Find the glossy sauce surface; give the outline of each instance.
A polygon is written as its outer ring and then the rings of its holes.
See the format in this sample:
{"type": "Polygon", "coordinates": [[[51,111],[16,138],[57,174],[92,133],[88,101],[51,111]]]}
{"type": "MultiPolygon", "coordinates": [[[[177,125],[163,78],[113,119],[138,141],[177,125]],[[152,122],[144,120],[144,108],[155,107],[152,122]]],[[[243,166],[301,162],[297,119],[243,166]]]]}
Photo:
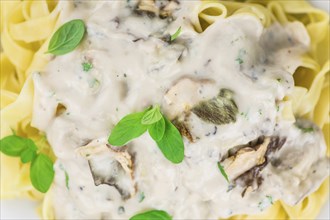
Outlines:
{"type": "MultiPolygon", "coordinates": [[[[35,94],[33,125],[47,133],[47,137],[58,159],[55,165],[56,176],[53,188],[55,214],[58,219],[127,219],[140,212],[151,209],[165,210],[176,219],[214,219],[242,213],[258,213],[271,204],[269,197],[273,201],[280,199],[293,205],[317,188],[325,177],[328,169],[328,162],[325,156],[325,143],[321,132],[315,127],[312,132],[304,132],[295,125],[293,120],[284,113],[286,105],[281,101],[294,87],[292,73],[300,65],[300,55],[307,51],[309,39],[303,24],[293,23],[282,26],[276,24],[265,29],[255,17],[248,15],[241,15],[219,20],[200,34],[195,31],[191,23],[191,17],[198,2],[181,1],[173,12],[172,19],[162,19],[133,12],[136,2],[116,1],[83,3],[61,2],[63,22],[76,18],[84,19],[87,29],[87,34],[82,44],[74,51],[63,56],[56,57],[49,64],[45,72],[34,74],[35,94]],[[107,138],[113,127],[121,118],[130,113],[140,111],[153,104],[160,104],[165,115],[172,120],[178,118],[202,101],[216,97],[221,89],[230,90],[238,111],[235,122],[218,125],[206,122],[192,112],[184,118],[193,140],[185,139],[185,159],[178,166],[165,159],[153,140],[146,134],[134,140],[120,150],[107,145],[107,138]],[[230,164],[227,151],[239,145],[244,145],[261,137],[278,137],[285,142],[278,150],[268,155],[268,163],[259,174],[263,180],[260,186],[248,189],[242,198],[245,186],[228,184],[218,169],[217,163],[230,164]],[[97,184],[90,169],[94,169],[94,175],[104,176],[116,184],[97,184]],[[164,37],[175,32],[180,26],[183,33],[173,42],[165,42],[164,37]],[[84,71],[82,65],[86,61],[94,66],[88,71],[84,71]],[[68,185],[65,179],[65,171],[69,177],[68,185]],[[59,105],[65,107],[59,112],[59,105]]],[[[232,183],[236,177],[258,164],[258,155],[263,149],[259,147],[258,153],[253,152],[250,157],[245,154],[247,161],[239,165],[232,164],[233,173],[228,173],[232,183]]]]}

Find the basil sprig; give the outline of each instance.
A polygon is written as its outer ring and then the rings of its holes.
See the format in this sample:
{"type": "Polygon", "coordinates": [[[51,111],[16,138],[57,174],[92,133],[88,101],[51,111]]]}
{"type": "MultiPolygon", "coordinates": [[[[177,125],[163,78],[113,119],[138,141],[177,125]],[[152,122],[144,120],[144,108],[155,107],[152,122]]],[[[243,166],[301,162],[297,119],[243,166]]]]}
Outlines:
{"type": "Polygon", "coordinates": [[[38,149],[34,142],[30,139],[21,137],[16,135],[12,135],[4,138],[0,140],[0,151],[6,155],[16,157],[20,157],[22,163],[26,163],[31,162],[30,169],[30,178],[33,186],[39,191],[43,193],[47,192],[50,187],[54,177],[53,163],[51,159],[46,155],[42,153],[38,153],[38,149]]]}
{"type": "Polygon", "coordinates": [[[113,129],[109,137],[108,141],[110,145],[117,146],[122,146],[124,145],[133,139],[138,137],[145,133],[147,130],[150,135],[157,144],[164,156],[170,161],[176,164],[182,162],[184,155],[184,146],[182,138],[180,133],[176,127],[160,112],[160,106],[155,106],[155,107],[147,109],[141,112],[130,114],[121,119],[118,123],[113,129]]]}
{"type": "Polygon", "coordinates": [[[70,52],[74,50],[79,44],[83,38],[85,33],[85,25],[82,19],[76,19],[68,22],[64,24],[55,32],[50,41],[48,47],[48,51],[46,52],[56,55],[62,55],[70,52]]]}
{"type": "Polygon", "coordinates": [[[167,212],[160,210],[152,210],[150,211],[149,211],[135,215],[128,220],[172,220],[172,218],[167,212]]]}

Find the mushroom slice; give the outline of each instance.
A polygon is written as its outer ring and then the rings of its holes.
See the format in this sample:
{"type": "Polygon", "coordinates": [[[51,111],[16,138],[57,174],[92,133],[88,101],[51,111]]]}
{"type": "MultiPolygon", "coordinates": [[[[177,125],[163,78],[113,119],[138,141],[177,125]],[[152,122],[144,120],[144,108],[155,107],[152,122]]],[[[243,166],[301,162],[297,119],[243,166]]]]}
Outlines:
{"type": "Polygon", "coordinates": [[[228,158],[223,161],[222,164],[227,173],[230,180],[234,180],[235,179],[239,176],[252,168],[257,165],[259,165],[265,162],[265,158],[264,157],[267,150],[267,147],[270,141],[270,138],[266,138],[262,144],[257,147],[257,149],[254,149],[250,147],[246,147],[241,149],[237,151],[235,155],[228,158]]]}
{"type": "Polygon", "coordinates": [[[139,14],[146,14],[150,17],[154,17],[159,14],[159,9],[156,5],[154,0],[140,0],[140,1],[135,11],[139,14]]]}
{"type": "Polygon", "coordinates": [[[192,108],[192,112],[198,116],[199,118],[208,123],[211,123],[217,125],[232,123],[236,121],[236,116],[238,112],[238,108],[234,100],[233,99],[233,93],[231,90],[225,89],[221,89],[219,95],[211,99],[204,101],[202,101],[192,108]]]}
{"type": "Polygon", "coordinates": [[[123,150],[116,150],[112,149],[112,146],[98,140],[94,140],[86,146],[80,147],[77,151],[80,155],[86,157],[88,160],[89,166],[96,186],[103,184],[106,184],[115,187],[120,194],[123,200],[127,200],[136,194],[136,188],[135,183],[133,177],[133,164],[131,155],[127,152],[127,148],[123,147],[123,150]]]}
{"type": "Polygon", "coordinates": [[[164,97],[164,101],[163,108],[166,113],[170,118],[174,118],[180,115],[184,112],[188,112],[192,107],[204,99],[213,97],[218,91],[214,85],[214,82],[204,79],[194,79],[187,77],[179,79],[177,83],[172,86],[167,92],[164,97]]]}
{"type": "Polygon", "coordinates": [[[245,145],[237,146],[228,151],[228,157],[221,162],[230,180],[237,184],[238,184],[246,188],[242,191],[242,196],[244,196],[246,192],[250,192],[257,189],[262,183],[263,179],[261,175],[261,171],[267,166],[270,161],[271,154],[279,150],[285,143],[286,139],[275,136],[276,137],[260,137],[257,139],[252,141],[245,145]]]}
{"type": "Polygon", "coordinates": [[[177,118],[172,121],[172,122],[179,131],[181,135],[181,136],[186,137],[192,144],[194,141],[194,139],[188,127],[188,126],[185,121],[181,120],[178,118],[177,118]]]}
{"type": "Polygon", "coordinates": [[[170,17],[171,17],[174,10],[178,9],[179,3],[178,1],[174,0],[169,0],[169,2],[165,5],[161,7],[160,8],[159,17],[163,19],[170,17]]]}

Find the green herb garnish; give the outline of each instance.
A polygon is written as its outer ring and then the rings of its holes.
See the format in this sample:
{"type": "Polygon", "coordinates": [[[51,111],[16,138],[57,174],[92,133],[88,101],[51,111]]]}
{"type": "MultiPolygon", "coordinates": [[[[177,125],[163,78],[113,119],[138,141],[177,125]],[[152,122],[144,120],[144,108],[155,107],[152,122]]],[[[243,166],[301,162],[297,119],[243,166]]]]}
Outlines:
{"type": "Polygon", "coordinates": [[[48,47],[48,51],[46,52],[56,55],[62,55],[70,52],[74,50],[79,44],[83,38],[85,33],[85,25],[82,19],[76,19],[68,22],[64,24],[55,32],[50,41],[48,47]]]}
{"type": "Polygon", "coordinates": [[[169,160],[174,163],[179,163],[183,161],[184,155],[184,146],[182,138],[180,133],[177,129],[166,117],[162,115],[160,111],[159,106],[152,107],[154,108],[149,108],[141,112],[130,114],[121,119],[117,125],[113,129],[108,140],[109,144],[116,146],[122,146],[124,145],[133,139],[138,137],[145,133],[148,129],[149,134],[157,144],[164,156],[169,160]]]}
{"type": "Polygon", "coordinates": [[[237,61],[240,65],[244,63],[244,62],[242,58],[238,57],[235,61],[237,61]]]}
{"type": "Polygon", "coordinates": [[[160,108],[157,104],[155,107],[150,110],[146,112],[142,118],[141,123],[145,125],[148,125],[153,124],[157,122],[163,117],[160,111],[160,108]]]}
{"type": "Polygon", "coordinates": [[[176,32],[172,35],[171,34],[170,40],[171,42],[175,40],[180,34],[182,29],[180,28],[182,27],[179,27],[176,32]]]}
{"type": "Polygon", "coordinates": [[[314,132],[314,128],[312,127],[308,127],[310,128],[299,128],[305,133],[307,133],[314,132]]]}
{"type": "Polygon", "coordinates": [[[30,177],[32,185],[39,191],[43,193],[47,192],[50,187],[54,177],[53,163],[50,158],[46,155],[42,153],[38,153],[38,149],[34,142],[31,139],[20,137],[16,135],[12,135],[4,138],[0,140],[0,151],[8,156],[19,157],[21,158],[22,163],[26,163],[31,162],[30,169],[30,177]]]}
{"type": "Polygon", "coordinates": [[[69,177],[68,173],[64,168],[62,164],[59,165],[61,166],[59,166],[62,171],[64,172],[65,178],[65,184],[67,189],[69,190],[70,189],[69,184],[69,177]]]}
{"type": "Polygon", "coordinates": [[[30,168],[30,178],[33,186],[38,190],[43,193],[47,192],[50,187],[52,182],[53,182],[54,176],[53,163],[50,158],[46,155],[41,153],[36,156],[36,157],[32,162],[30,168]]]}
{"type": "Polygon", "coordinates": [[[303,133],[309,133],[314,132],[314,128],[312,127],[304,127],[297,124],[296,123],[296,127],[300,129],[303,133]]]}
{"type": "Polygon", "coordinates": [[[91,70],[93,67],[92,63],[86,62],[84,62],[82,63],[83,71],[87,72],[91,70]]]}
{"type": "Polygon", "coordinates": [[[162,140],[163,137],[165,132],[165,119],[162,117],[160,120],[150,125],[150,128],[149,126],[148,131],[150,135],[155,141],[159,141],[162,140]]]}
{"type": "Polygon", "coordinates": [[[225,171],[223,166],[222,166],[220,162],[217,163],[218,168],[220,171],[222,175],[226,180],[228,183],[230,182],[228,177],[225,171]]]}
{"type": "Polygon", "coordinates": [[[312,122],[310,121],[299,118],[298,118],[294,124],[297,128],[301,130],[302,133],[310,133],[315,131],[315,127],[314,127],[312,122]]]}
{"type": "Polygon", "coordinates": [[[247,51],[244,49],[240,49],[238,55],[238,56],[235,61],[237,61],[240,65],[244,63],[243,56],[247,54],[247,51]]]}
{"type": "Polygon", "coordinates": [[[32,161],[36,156],[37,147],[33,141],[29,139],[26,139],[26,145],[25,149],[21,152],[20,156],[22,164],[23,163],[27,163],[32,161]]]}
{"type": "Polygon", "coordinates": [[[94,78],[89,82],[89,87],[91,88],[98,87],[100,85],[100,81],[98,79],[94,78]]]}
{"type": "Polygon", "coordinates": [[[65,178],[66,188],[69,189],[69,176],[66,170],[65,172],[64,170],[65,174],[65,178]]]}
{"type": "Polygon", "coordinates": [[[276,111],[279,112],[280,110],[280,106],[277,105],[276,107],[276,111]]]}
{"type": "Polygon", "coordinates": [[[182,138],[180,133],[176,127],[167,119],[164,116],[165,124],[165,132],[163,138],[159,141],[156,142],[158,146],[166,158],[174,163],[181,163],[184,157],[184,146],[182,138]]]}
{"type": "Polygon", "coordinates": [[[268,195],[266,195],[266,198],[262,200],[262,201],[258,203],[258,207],[260,211],[263,211],[264,210],[271,205],[273,205],[273,200],[272,196],[268,195]]]}
{"type": "Polygon", "coordinates": [[[141,192],[139,195],[139,203],[140,203],[145,199],[145,195],[144,192],[141,192]]]}
{"type": "Polygon", "coordinates": [[[268,195],[266,195],[266,197],[271,205],[272,203],[273,205],[273,200],[272,196],[268,195]]]}
{"type": "Polygon", "coordinates": [[[152,210],[150,211],[149,211],[135,215],[128,220],[172,220],[172,218],[167,212],[160,210],[152,210]]]}
{"type": "Polygon", "coordinates": [[[137,113],[130,114],[121,119],[118,124],[114,127],[108,140],[108,141],[111,145],[118,146],[122,146],[124,145],[133,139],[138,137],[140,136],[147,131],[149,125],[145,125],[141,123],[141,121],[144,115],[147,111],[146,109],[145,111],[137,113]]]}
{"type": "Polygon", "coordinates": [[[15,135],[10,135],[12,136],[8,136],[0,140],[0,148],[1,152],[9,156],[20,156],[23,150],[25,150],[27,147],[26,139],[23,138],[15,135]]]}

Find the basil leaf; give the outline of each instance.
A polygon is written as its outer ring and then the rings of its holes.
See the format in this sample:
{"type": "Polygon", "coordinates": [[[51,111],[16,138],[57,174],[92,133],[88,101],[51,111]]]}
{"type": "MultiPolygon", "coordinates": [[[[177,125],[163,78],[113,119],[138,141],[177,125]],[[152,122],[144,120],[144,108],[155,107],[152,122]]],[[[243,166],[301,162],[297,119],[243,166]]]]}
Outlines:
{"type": "Polygon", "coordinates": [[[160,210],[153,210],[138,214],[130,218],[129,220],[172,220],[172,218],[167,212],[160,210]]]}
{"type": "Polygon", "coordinates": [[[144,115],[147,112],[145,111],[142,112],[130,114],[126,116],[122,119],[119,122],[113,129],[108,140],[109,144],[113,145],[114,146],[122,146],[133,139],[138,137],[140,136],[147,131],[148,126],[146,125],[141,124],[141,120],[144,115]]]}
{"type": "Polygon", "coordinates": [[[5,154],[9,156],[19,156],[26,147],[27,144],[25,139],[21,137],[14,135],[10,135],[12,136],[8,136],[0,140],[0,151],[5,154]]]}
{"type": "Polygon", "coordinates": [[[26,163],[30,162],[34,159],[36,155],[37,147],[33,141],[29,139],[26,139],[26,149],[21,152],[20,157],[21,157],[21,161],[22,163],[26,163]]]}
{"type": "Polygon", "coordinates": [[[176,32],[172,35],[171,36],[170,41],[173,41],[180,35],[181,31],[181,27],[179,27],[176,32]]]}
{"type": "Polygon", "coordinates": [[[160,110],[159,106],[155,106],[155,107],[146,112],[141,121],[141,123],[145,125],[149,125],[157,122],[163,117],[160,111],[160,110]]]}
{"type": "Polygon", "coordinates": [[[219,169],[221,173],[228,183],[230,182],[226,173],[223,167],[220,163],[219,161],[217,164],[219,169]]]}
{"type": "Polygon", "coordinates": [[[70,52],[74,50],[79,44],[83,38],[85,33],[85,26],[83,20],[77,19],[68,22],[62,25],[54,34],[51,39],[49,43],[48,49],[48,53],[50,53],[56,55],[62,55],[70,52]]]}
{"type": "Polygon", "coordinates": [[[30,168],[30,178],[33,186],[39,191],[43,193],[47,192],[50,187],[54,177],[53,163],[49,157],[44,154],[38,154],[32,162],[30,168]]]}
{"type": "Polygon", "coordinates": [[[160,149],[164,155],[167,159],[174,163],[181,163],[184,158],[184,146],[182,138],[180,133],[177,129],[169,120],[164,117],[165,123],[165,132],[163,138],[159,141],[157,141],[157,144],[160,149]]]}
{"type": "Polygon", "coordinates": [[[150,135],[155,141],[159,141],[163,138],[165,131],[165,121],[163,117],[160,120],[153,124],[148,128],[148,131],[150,135]]]}

